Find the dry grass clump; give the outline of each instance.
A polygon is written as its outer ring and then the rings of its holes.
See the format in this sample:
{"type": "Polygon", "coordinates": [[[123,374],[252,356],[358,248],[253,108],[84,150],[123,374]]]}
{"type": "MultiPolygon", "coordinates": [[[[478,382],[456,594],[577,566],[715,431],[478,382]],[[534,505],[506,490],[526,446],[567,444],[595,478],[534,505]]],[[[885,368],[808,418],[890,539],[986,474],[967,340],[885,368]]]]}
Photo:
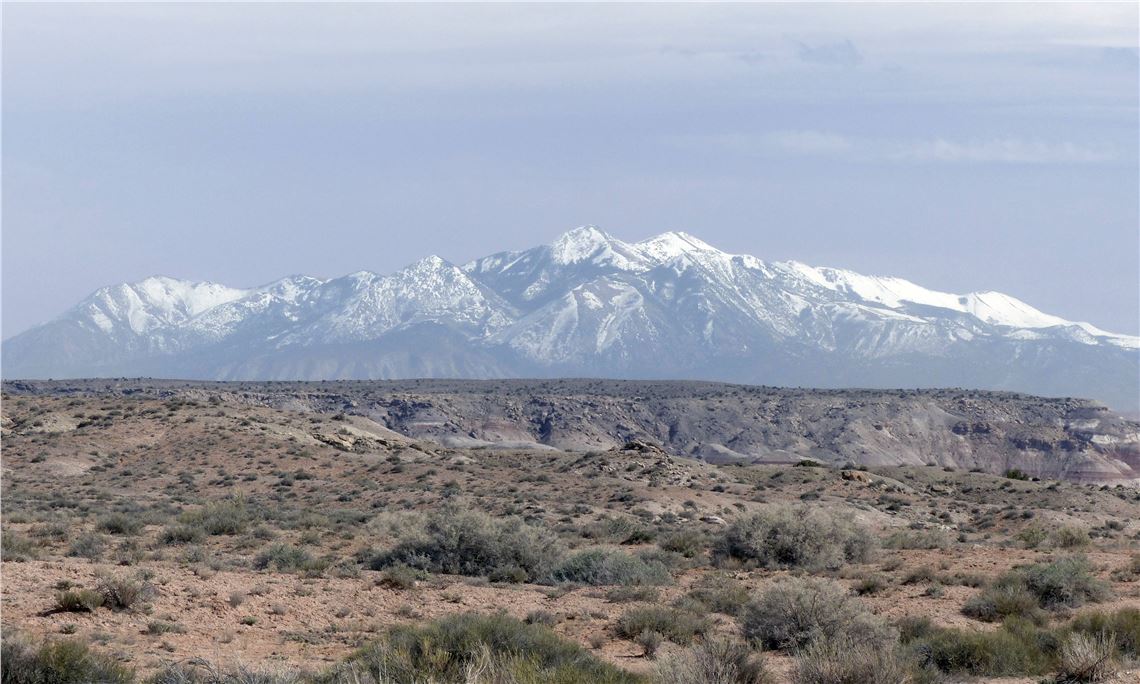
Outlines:
{"type": "Polygon", "coordinates": [[[769,684],[773,679],[766,666],[762,655],[742,644],[725,639],[710,639],[661,661],[656,668],[656,683],[661,684],[769,684]]]}
{"type": "Polygon", "coordinates": [[[4,684],[88,684],[95,682],[102,684],[129,684],[134,681],[134,672],[109,658],[90,650],[85,644],[75,640],[45,641],[37,646],[17,635],[8,634],[6,629],[0,649],[0,661],[3,665],[0,681],[4,684]]]}
{"type": "Polygon", "coordinates": [[[330,564],[329,560],[315,558],[309,551],[301,547],[278,543],[270,546],[255,557],[253,565],[255,569],[291,573],[299,573],[309,576],[319,576],[327,569],[330,564]]]}
{"type": "Polygon", "coordinates": [[[876,646],[846,637],[815,640],[806,646],[797,654],[793,678],[794,684],[908,684],[914,681],[911,664],[898,648],[876,646]]]}
{"type": "Polygon", "coordinates": [[[640,678],[599,660],[580,646],[560,637],[542,624],[527,624],[502,614],[482,614],[468,613],[445,617],[424,625],[395,627],[382,638],[370,644],[319,680],[325,684],[345,684],[360,682],[517,682],[521,683],[558,682],[595,682],[599,684],[635,684],[640,678]]]}
{"type": "Polygon", "coordinates": [[[1087,560],[1080,556],[1071,556],[1048,563],[1040,563],[1014,570],[1001,576],[989,587],[970,599],[963,608],[963,613],[976,619],[994,622],[1013,616],[1024,618],[1040,623],[1045,621],[1041,609],[1075,608],[1087,603],[1107,600],[1111,595],[1108,585],[1094,576],[1087,560]]]}
{"type": "Polygon", "coordinates": [[[669,583],[672,579],[668,567],[656,560],[646,561],[639,557],[621,551],[602,549],[590,549],[573,554],[562,561],[550,574],[550,580],[557,582],[571,582],[592,585],[624,585],[628,586],[657,585],[669,583]]]}
{"type": "Polygon", "coordinates": [[[1111,634],[1122,657],[1133,659],[1140,659],[1140,609],[1132,608],[1122,608],[1112,612],[1092,611],[1080,613],[1068,625],[1073,631],[1093,636],[1111,634]]]}
{"type": "Polygon", "coordinates": [[[1117,651],[1114,634],[1104,634],[1093,636],[1073,632],[1065,641],[1060,648],[1059,656],[1060,664],[1055,678],[1058,683],[1075,683],[1104,682],[1115,676],[1118,670],[1116,658],[1117,651]]]}
{"type": "Polygon", "coordinates": [[[433,573],[489,577],[493,580],[514,582],[537,581],[548,576],[564,554],[563,546],[555,534],[544,527],[528,524],[517,518],[495,518],[478,511],[450,506],[398,531],[399,540],[396,547],[373,558],[371,565],[376,570],[399,564],[433,573]]]}
{"type": "Polygon", "coordinates": [[[747,606],[751,598],[748,588],[742,583],[730,577],[720,574],[704,575],[682,599],[697,603],[705,610],[730,616],[740,616],[747,606]]]}
{"type": "Polygon", "coordinates": [[[140,603],[150,599],[154,593],[154,587],[147,581],[122,575],[105,575],[98,578],[97,591],[103,596],[103,604],[113,609],[120,610],[128,610],[134,608],[140,603]]]}
{"type": "Polygon", "coordinates": [[[660,634],[672,642],[684,645],[691,644],[695,637],[703,635],[711,628],[711,621],[705,616],[680,608],[664,606],[635,607],[623,614],[617,621],[616,630],[618,636],[629,639],[636,639],[645,632],[654,632],[660,634]]]}
{"type": "Polygon", "coordinates": [[[57,609],[66,612],[93,612],[104,604],[104,597],[100,592],[86,589],[70,589],[60,592],[57,596],[57,609]]]}
{"type": "Polygon", "coordinates": [[[857,599],[849,595],[843,586],[832,580],[813,578],[789,578],[766,591],[757,601],[748,606],[743,616],[742,625],[745,637],[768,648],[799,650],[817,641],[823,640],[842,641],[864,644],[871,648],[882,648],[894,642],[898,636],[896,630],[874,615],[857,599]]]}
{"type": "Polygon", "coordinates": [[[749,566],[769,568],[802,568],[810,570],[836,569],[847,563],[861,563],[870,560],[875,545],[872,536],[865,530],[837,516],[817,509],[799,508],[792,510],[769,510],[735,521],[713,545],[713,561],[721,565],[730,560],[749,566]]]}

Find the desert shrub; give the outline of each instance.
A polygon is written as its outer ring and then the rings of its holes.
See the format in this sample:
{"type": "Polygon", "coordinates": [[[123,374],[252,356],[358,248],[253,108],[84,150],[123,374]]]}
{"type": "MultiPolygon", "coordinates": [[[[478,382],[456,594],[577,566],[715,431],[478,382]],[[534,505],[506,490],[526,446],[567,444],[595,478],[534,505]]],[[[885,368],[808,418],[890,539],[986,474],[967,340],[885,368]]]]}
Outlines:
{"type": "Polygon", "coordinates": [[[425,573],[403,565],[395,565],[384,570],[377,582],[378,585],[389,588],[403,590],[407,590],[415,588],[425,573]]]}
{"type": "Polygon", "coordinates": [[[864,643],[873,648],[879,648],[894,641],[897,635],[894,629],[868,611],[860,601],[850,596],[842,586],[831,580],[811,578],[790,578],[770,588],[755,602],[747,607],[742,620],[743,631],[746,638],[769,648],[798,650],[820,639],[849,640],[864,643]]]}
{"type": "Polygon", "coordinates": [[[1022,617],[1041,624],[1045,617],[1040,607],[1037,596],[1030,591],[1020,576],[1014,575],[1001,578],[993,585],[984,589],[976,595],[967,600],[962,610],[963,614],[975,619],[987,622],[999,622],[1010,616],[1022,617]]]}
{"type": "Polygon", "coordinates": [[[137,535],[144,528],[144,523],[138,517],[129,515],[124,513],[112,513],[100,518],[96,524],[96,528],[101,531],[111,534],[126,535],[137,535]]]}
{"type": "Polygon", "coordinates": [[[481,512],[453,507],[429,516],[419,524],[401,531],[401,538],[395,548],[372,559],[371,566],[377,570],[399,564],[435,573],[489,577],[509,581],[533,581],[547,577],[563,554],[563,549],[555,534],[544,528],[527,524],[516,518],[494,518],[481,512]]]}
{"type": "Polygon", "coordinates": [[[1039,525],[1032,525],[1021,530],[1015,537],[1026,549],[1033,549],[1037,548],[1049,538],[1049,534],[1047,530],[1039,525]]]}
{"type": "Polygon", "coordinates": [[[86,533],[81,535],[73,541],[68,550],[67,555],[71,557],[82,557],[91,560],[98,560],[102,555],[105,549],[106,544],[103,536],[98,534],[90,533],[86,533]]]}
{"type": "Polygon", "coordinates": [[[1008,572],[965,604],[963,613],[976,619],[987,621],[998,621],[1010,616],[1022,617],[1039,623],[1045,620],[1039,608],[1051,609],[1079,607],[1087,602],[1099,602],[1111,597],[1108,585],[1093,576],[1087,560],[1079,556],[1071,556],[1048,563],[1040,563],[1008,572]]]}
{"type": "Polygon", "coordinates": [[[946,673],[959,675],[992,676],[1043,675],[1054,667],[1056,650],[1060,646],[1054,634],[1038,627],[1029,621],[1011,617],[1005,621],[999,629],[992,631],[979,631],[948,628],[929,628],[920,634],[911,634],[904,640],[914,652],[919,654],[924,665],[946,673]]]}
{"type": "Polygon", "coordinates": [[[644,657],[651,659],[655,658],[657,651],[665,639],[663,635],[656,631],[650,630],[644,630],[632,640],[642,648],[644,657]]]}
{"type": "Polygon", "coordinates": [[[20,562],[33,559],[38,555],[38,545],[28,538],[10,531],[0,531],[0,556],[5,561],[15,561],[20,562]]]}
{"type": "Polygon", "coordinates": [[[155,589],[146,581],[121,575],[106,575],[99,578],[97,584],[97,591],[102,595],[104,605],[117,610],[127,610],[152,597],[155,589]]]}
{"type": "Polygon", "coordinates": [[[613,603],[644,602],[649,602],[656,601],[659,596],[659,592],[656,588],[648,586],[615,586],[606,591],[605,596],[606,600],[613,603]]]}
{"type": "Polygon", "coordinates": [[[710,621],[705,617],[689,611],[673,607],[659,606],[632,608],[620,617],[615,625],[618,636],[628,639],[634,639],[644,632],[650,631],[659,633],[672,642],[684,645],[691,643],[695,637],[705,634],[711,626],[710,621]]]}
{"type": "Polygon", "coordinates": [[[886,548],[906,550],[922,549],[922,550],[945,549],[952,544],[953,538],[949,531],[938,528],[933,529],[911,530],[904,530],[893,533],[883,542],[886,548]]]}
{"type": "Polygon", "coordinates": [[[205,538],[205,532],[200,528],[194,525],[181,524],[167,526],[164,530],[160,538],[161,542],[168,545],[185,544],[193,544],[202,542],[205,538]]]}
{"type": "Polygon", "coordinates": [[[796,684],[898,684],[911,681],[911,664],[898,648],[873,646],[866,643],[845,638],[832,639],[818,639],[807,645],[797,654],[792,680],[796,684]]]}
{"type": "Polygon", "coordinates": [[[693,561],[678,553],[656,547],[638,550],[635,555],[645,563],[662,565],[672,572],[688,569],[695,566],[693,561]]]}
{"type": "Polygon", "coordinates": [[[747,587],[740,582],[723,575],[709,575],[700,579],[685,596],[688,600],[697,601],[705,610],[732,616],[739,616],[748,604],[750,597],[747,587]]]}
{"type": "Polygon", "coordinates": [[[863,577],[855,586],[853,591],[860,596],[875,594],[884,590],[888,587],[890,583],[883,575],[877,574],[874,574],[863,577]]]}
{"type": "Polygon", "coordinates": [[[37,647],[25,640],[6,633],[0,646],[0,683],[7,684],[88,684],[95,682],[102,684],[128,684],[134,680],[133,672],[109,658],[90,650],[85,644],[75,641],[47,641],[37,647]]]}
{"type": "Polygon", "coordinates": [[[303,548],[281,543],[272,545],[257,555],[254,560],[254,568],[260,570],[273,570],[286,573],[302,573],[308,575],[320,575],[330,564],[325,560],[314,558],[310,552],[303,548]]]}
{"type": "Polygon", "coordinates": [[[634,544],[652,541],[654,534],[638,522],[624,517],[604,517],[582,530],[582,535],[587,538],[624,544],[634,544]]]}
{"type": "Polygon", "coordinates": [[[678,553],[687,558],[694,558],[703,553],[708,546],[708,539],[705,534],[697,530],[680,530],[666,536],[658,541],[658,546],[664,550],[678,553]]]}
{"type": "Polygon", "coordinates": [[[549,627],[555,626],[560,620],[559,616],[555,613],[544,610],[535,610],[528,613],[524,621],[528,624],[540,624],[549,627]]]}
{"type": "Polygon", "coordinates": [[[1055,678],[1057,683],[1082,683],[1106,681],[1115,676],[1118,669],[1116,654],[1115,636],[1111,634],[1104,634],[1093,636],[1074,632],[1062,644],[1059,654],[1059,664],[1055,678]]]}
{"type": "Polygon", "coordinates": [[[542,625],[529,625],[505,615],[468,613],[446,617],[424,625],[395,627],[380,639],[366,646],[322,679],[327,684],[367,681],[387,682],[472,681],[569,684],[584,681],[606,684],[634,684],[639,678],[601,661],[580,646],[564,639],[542,625]]]}
{"type": "Polygon", "coordinates": [[[211,502],[196,510],[186,512],[179,516],[179,522],[183,525],[196,528],[208,535],[236,535],[244,532],[253,517],[243,498],[233,498],[226,500],[211,502]]]}
{"type": "Polygon", "coordinates": [[[59,593],[57,597],[57,608],[62,611],[69,612],[93,612],[104,604],[104,597],[100,592],[86,589],[71,589],[59,593]]]}
{"type": "Polygon", "coordinates": [[[776,510],[761,512],[734,522],[714,544],[713,557],[715,562],[721,563],[730,558],[744,563],[767,568],[800,567],[810,569],[835,569],[846,563],[860,563],[869,560],[874,546],[872,538],[866,531],[839,517],[814,509],[801,508],[794,510],[776,510]]]}
{"type": "Polygon", "coordinates": [[[1064,549],[1081,548],[1091,545],[1091,539],[1087,531],[1083,529],[1069,526],[1065,526],[1054,530],[1050,536],[1052,543],[1055,547],[1064,549]]]}
{"type": "Polygon", "coordinates": [[[656,681],[660,684],[767,684],[773,680],[766,667],[762,656],[745,645],[723,639],[711,639],[661,661],[656,668],[656,681]]]}
{"type": "Polygon", "coordinates": [[[1088,560],[1081,556],[1071,556],[1045,564],[1035,564],[1021,571],[1026,586],[1038,599],[1041,606],[1045,608],[1067,607],[1071,608],[1080,606],[1087,602],[1100,602],[1108,599],[1111,595],[1108,585],[1093,576],[1088,560]]]}
{"type": "Polygon", "coordinates": [[[1102,635],[1114,635],[1116,646],[1121,656],[1134,659],[1140,657],[1140,609],[1132,608],[1122,608],[1112,612],[1090,611],[1078,614],[1068,626],[1071,631],[1091,636],[1102,635]]]}
{"type": "Polygon", "coordinates": [[[176,623],[159,620],[154,620],[147,623],[146,633],[150,635],[157,636],[170,633],[180,634],[186,631],[184,627],[176,623]]]}
{"type": "Polygon", "coordinates": [[[200,658],[196,658],[188,662],[168,663],[158,672],[147,680],[147,684],[301,684],[307,681],[296,672],[283,667],[273,668],[256,668],[240,664],[227,667],[223,667],[200,658]]]}
{"type": "Polygon", "coordinates": [[[564,560],[550,573],[549,580],[556,582],[572,582],[591,585],[654,585],[667,584],[672,578],[667,568],[659,562],[645,562],[640,558],[624,552],[604,549],[590,549],[575,553],[564,560]]]}

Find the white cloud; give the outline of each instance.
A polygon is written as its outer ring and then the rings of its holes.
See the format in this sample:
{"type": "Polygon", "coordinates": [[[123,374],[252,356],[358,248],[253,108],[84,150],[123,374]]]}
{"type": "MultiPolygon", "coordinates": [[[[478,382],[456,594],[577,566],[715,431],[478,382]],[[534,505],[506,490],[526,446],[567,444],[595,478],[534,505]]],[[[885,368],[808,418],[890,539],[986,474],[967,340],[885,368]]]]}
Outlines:
{"type": "Polygon", "coordinates": [[[764,134],[756,144],[745,144],[741,138],[721,138],[722,144],[730,140],[739,149],[746,146],[762,152],[774,151],[803,156],[815,156],[862,161],[883,161],[941,163],[1079,164],[1113,161],[1116,157],[1109,149],[1088,146],[1066,141],[1056,142],[1023,139],[1012,137],[959,141],[937,138],[922,140],[899,140],[850,137],[831,132],[807,130],[786,130],[764,134]]]}
{"type": "Polygon", "coordinates": [[[1092,163],[1110,161],[1115,157],[1106,150],[1099,150],[1069,142],[1052,143],[1034,140],[1023,140],[1015,138],[959,142],[942,139],[909,143],[890,155],[893,159],[938,162],[980,162],[1037,164],[1060,163],[1092,163]]]}

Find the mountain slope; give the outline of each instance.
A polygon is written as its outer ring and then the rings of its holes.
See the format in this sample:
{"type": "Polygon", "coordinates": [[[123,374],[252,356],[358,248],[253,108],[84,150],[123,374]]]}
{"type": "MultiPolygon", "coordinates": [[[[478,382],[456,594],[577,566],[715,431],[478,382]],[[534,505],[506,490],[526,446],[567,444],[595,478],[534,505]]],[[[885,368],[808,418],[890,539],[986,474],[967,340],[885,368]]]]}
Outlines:
{"type": "Polygon", "coordinates": [[[101,289],[56,320],[5,341],[2,348],[5,378],[134,375],[212,379],[286,379],[438,377],[604,376],[622,378],[689,378],[806,386],[956,386],[1090,397],[1129,411],[1139,408],[1140,340],[1046,314],[1013,297],[995,292],[941,293],[904,280],[725,253],[686,233],[667,233],[636,243],[626,243],[590,225],[568,232],[550,244],[519,252],[500,252],[457,267],[434,255],[388,276],[363,271],[327,281],[298,275],[253,290],[158,278],[101,289]]]}

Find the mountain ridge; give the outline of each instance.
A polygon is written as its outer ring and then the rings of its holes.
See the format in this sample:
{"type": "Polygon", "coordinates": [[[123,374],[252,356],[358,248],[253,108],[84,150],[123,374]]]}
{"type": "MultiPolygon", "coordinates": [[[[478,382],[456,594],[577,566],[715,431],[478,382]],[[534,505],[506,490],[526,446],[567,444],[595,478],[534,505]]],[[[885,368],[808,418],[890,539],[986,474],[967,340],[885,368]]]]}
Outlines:
{"type": "Polygon", "coordinates": [[[955,294],[928,289],[904,279],[726,253],[685,232],[669,232],[628,244],[594,226],[582,226],[531,249],[495,253],[458,265],[432,254],[387,276],[364,270],[329,280],[296,274],[250,289],[157,276],[102,288],[50,322],[3,342],[4,378],[128,375],[214,379],[284,379],[438,377],[604,376],[634,378],[683,378],[817,386],[958,386],[1092,397],[1128,411],[1139,407],[1140,339],[1047,314],[1012,296],[990,291],[955,294]]]}

